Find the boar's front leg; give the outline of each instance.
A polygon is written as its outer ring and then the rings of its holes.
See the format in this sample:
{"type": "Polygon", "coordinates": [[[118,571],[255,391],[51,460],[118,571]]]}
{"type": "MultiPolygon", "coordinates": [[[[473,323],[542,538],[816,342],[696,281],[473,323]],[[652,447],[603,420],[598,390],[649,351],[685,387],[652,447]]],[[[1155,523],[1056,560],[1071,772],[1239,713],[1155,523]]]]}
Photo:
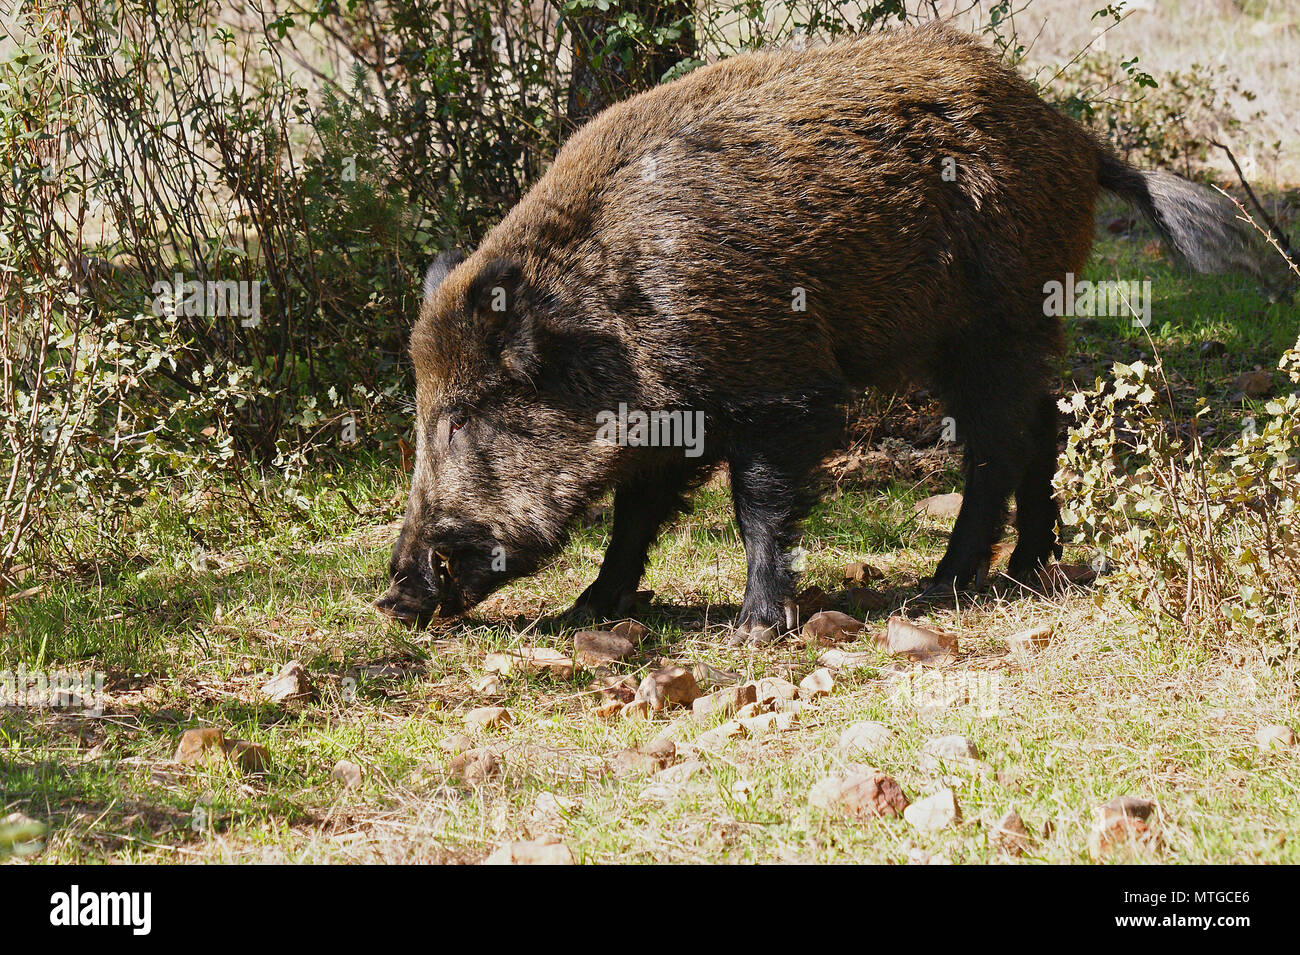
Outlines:
{"type": "Polygon", "coordinates": [[[806,491],[812,465],[793,466],[786,455],[753,454],[733,457],[730,463],[731,487],[736,518],[746,553],[747,575],[745,594],[732,644],[772,642],[789,628],[785,605],[793,590],[795,575],[789,566],[788,551],[796,541],[798,525],[812,501],[806,491]]]}
{"type": "Polygon", "coordinates": [[[612,534],[597,578],[578,598],[573,609],[575,616],[603,620],[616,618],[627,613],[642,576],[649,549],[663,526],[683,505],[683,495],[688,486],[688,475],[670,469],[625,481],[617,486],[614,497],[612,534]]]}

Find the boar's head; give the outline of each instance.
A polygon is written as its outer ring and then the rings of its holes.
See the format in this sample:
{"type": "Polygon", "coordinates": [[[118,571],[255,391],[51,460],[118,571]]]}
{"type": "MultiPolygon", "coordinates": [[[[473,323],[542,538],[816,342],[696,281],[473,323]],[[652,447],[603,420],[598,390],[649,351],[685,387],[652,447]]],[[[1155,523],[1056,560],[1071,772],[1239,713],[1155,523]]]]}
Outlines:
{"type": "Polygon", "coordinates": [[[466,260],[457,253],[441,255],[426,275],[424,304],[409,343],[416,381],[416,455],[403,525],[392,555],[390,588],[376,604],[380,611],[407,622],[423,622],[434,615],[452,616],[463,612],[509,580],[531,573],[563,547],[572,519],[611,484],[619,450],[596,441],[595,411],[608,405],[607,383],[623,374],[620,343],[590,327],[566,329],[553,292],[543,292],[521,259],[489,256],[483,250],[466,260]]]}

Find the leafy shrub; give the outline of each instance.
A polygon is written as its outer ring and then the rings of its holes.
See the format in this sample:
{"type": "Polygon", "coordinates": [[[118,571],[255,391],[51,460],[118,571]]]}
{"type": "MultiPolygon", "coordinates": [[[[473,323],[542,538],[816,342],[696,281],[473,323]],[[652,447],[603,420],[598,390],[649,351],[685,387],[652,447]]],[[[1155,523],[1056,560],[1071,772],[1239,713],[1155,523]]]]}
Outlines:
{"type": "MultiPolygon", "coordinates": [[[[0,188],[0,288],[5,354],[0,472],[9,480],[0,521],[0,604],[11,568],[39,542],[46,560],[70,560],[91,541],[97,558],[122,545],[133,510],[161,497],[187,505],[211,498],[291,517],[301,509],[294,482],[305,469],[356,452],[391,451],[410,425],[406,335],[418,309],[421,269],[438,250],[475,244],[539,177],[567,134],[600,107],[715,59],[760,46],[803,44],[908,20],[901,0],[664,3],[568,0],[511,7],[446,0],[282,2],[231,16],[218,0],[73,0],[54,12],[28,6],[5,25],[11,35],[0,98],[0,151],[11,174],[0,188]],[[185,284],[234,283],[257,292],[257,317],[191,306],[185,284]]],[[[987,34],[1009,61],[1021,56],[1009,0],[990,5],[987,34]]],[[[1143,125],[1136,148],[1152,148],[1159,127],[1143,125]]],[[[1209,88],[1171,94],[1180,102],[1209,88]]]]}
{"type": "MultiPolygon", "coordinates": [[[[1068,112],[1102,132],[1124,158],[1141,166],[1170,168],[1191,179],[1203,173],[1214,140],[1232,139],[1244,126],[1233,100],[1254,101],[1254,93],[1244,88],[1224,64],[1213,68],[1194,63],[1189,70],[1162,73],[1157,80],[1139,68],[1137,60],[1100,52],[1090,52],[1072,65],[1049,95],[1068,112]]],[[[1258,111],[1243,120],[1250,123],[1263,115],[1258,111]]]]}
{"type": "MultiPolygon", "coordinates": [[[[1267,403],[1264,422],[1248,419],[1239,437],[1221,446],[1207,448],[1196,425],[1208,410],[1203,398],[1191,422],[1174,421],[1160,395],[1168,389],[1160,362],[1115,366],[1112,380],[1062,401],[1062,409],[1075,417],[1056,479],[1063,503],[1062,521],[1077,543],[1097,552],[1115,570],[1111,587],[1154,632],[1179,631],[1190,639],[1236,635],[1249,638],[1295,636],[1300,613],[1300,396],[1294,391],[1267,403]]],[[[1293,384],[1300,383],[1300,342],[1281,359],[1280,366],[1293,384]]]]}

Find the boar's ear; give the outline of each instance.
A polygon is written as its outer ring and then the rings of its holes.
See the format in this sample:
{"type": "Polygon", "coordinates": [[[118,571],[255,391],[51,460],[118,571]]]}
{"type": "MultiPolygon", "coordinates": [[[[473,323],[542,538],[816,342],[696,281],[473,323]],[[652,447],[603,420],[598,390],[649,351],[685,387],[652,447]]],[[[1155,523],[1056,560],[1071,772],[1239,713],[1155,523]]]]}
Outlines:
{"type": "Polygon", "coordinates": [[[457,249],[453,249],[439,254],[427,270],[424,278],[423,293],[426,299],[432,296],[437,289],[452,271],[466,258],[463,252],[457,249]]]}
{"type": "Polygon", "coordinates": [[[535,358],[535,337],[532,321],[523,302],[528,290],[521,265],[512,259],[498,258],[488,262],[470,284],[468,291],[468,302],[479,324],[480,331],[489,350],[500,354],[503,363],[510,371],[523,374],[535,358]]]}
{"type": "Polygon", "coordinates": [[[471,282],[468,291],[468,301],[472,310],[479,315],[483,323],[489,330],[509,324],[511,317],[519,312],[517,298],[522,290],[523,278],[521,266],[510,258],[495,258],[486,263],[479,273],[471,282]]]}

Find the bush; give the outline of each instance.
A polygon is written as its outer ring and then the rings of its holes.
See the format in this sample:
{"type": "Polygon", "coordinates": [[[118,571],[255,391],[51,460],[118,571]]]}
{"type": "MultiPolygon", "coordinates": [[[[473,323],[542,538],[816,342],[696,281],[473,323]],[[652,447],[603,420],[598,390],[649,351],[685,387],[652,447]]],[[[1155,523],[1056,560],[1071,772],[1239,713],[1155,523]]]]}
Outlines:
{"type": "MultiPolygon", "coordinates": [[[[1066,111],[1099,130],[1125,159],[1140,166],[1169,168],[1188,178],[1202,177],[1214,140],[1233,140],[1244,124],[1232,100],[1254,101],[1255,96],[1235,79],[1224,65],[1212,68],[1195,63],[1189,70],[1164,73],[1157,80],[1138,68],[1137,60],[1103,53],[1089,53],[1074,64],[1050,96],[1066,111]]],[[[1256,112],[1245,120],[1254,121],[1264,114],[1256,112]]]]}
{"type": "MultiPolygon", "coordinates": [[[[3,474],[8,479],[0,520],[0,604],[14,564],[33,558],[38,542],[45,560],[69,561],[92,540],[95,559],[113,555],[135,508],[163,498],[191,509],[215,495],[256,515],[268,508],[290,520],[301,508],[294,482],[303,471],[358,452],[392,451],[410,426],[405,341],[418,307],[421,268],[440,250],[475,244],[539,177],[565,136],[601,106],[741,49],[812,42],[909,19],[900,0],[681,3],[574,0],[509,7],[444,0],[281,2],[230,16],[218,0],[74,0],[54,13],[28,7],[5,26],[13,32],[0,95],[0,149],[12,174],[0,187],[0,304],[4,317],[3,474]]],[[[987,34],[1010,61],[1021,55],[1008,0],[990,5],[987,34]]],[[[1153,148],[1158,126],[1145,125],[1136,148],[1153,148]]],[[[1097,113],[1118,132],[1129,121],[1126,113],[1097,113]]],[[[1178,102],[1206,94],[1207,85],[1173,91],[1178,102]]],[[[1122,64],[1129,82],[1141,80],[1130,62],[1122,64]]]]}
{"type": "MultiPolygon", "coordinates": [[[[1219,447],[1207,448],[1197,425],[1209,409],[1202,398],[1192,421],[1175,421],[1161,397],[1169,387],[1158,363],[1116,364],[1112,379],[1062,401],[1062,409],[1075,418],[1057,476],[1064,526],[1073,532],[1073,542],[1096,552],[1114,571],[1108,590],[1117,592],[1153,633],[1178,632],[1190,639],[1238,637],[1294,640],[1300,626],[1300,398],[1294,391],[1265,405],[1267,417],[1261,424],[1249,418],[1239,437],[1219,447]]],[[[1292,383],[1300,383],[1300,341],[1279,362],[1292,383]]]]}

